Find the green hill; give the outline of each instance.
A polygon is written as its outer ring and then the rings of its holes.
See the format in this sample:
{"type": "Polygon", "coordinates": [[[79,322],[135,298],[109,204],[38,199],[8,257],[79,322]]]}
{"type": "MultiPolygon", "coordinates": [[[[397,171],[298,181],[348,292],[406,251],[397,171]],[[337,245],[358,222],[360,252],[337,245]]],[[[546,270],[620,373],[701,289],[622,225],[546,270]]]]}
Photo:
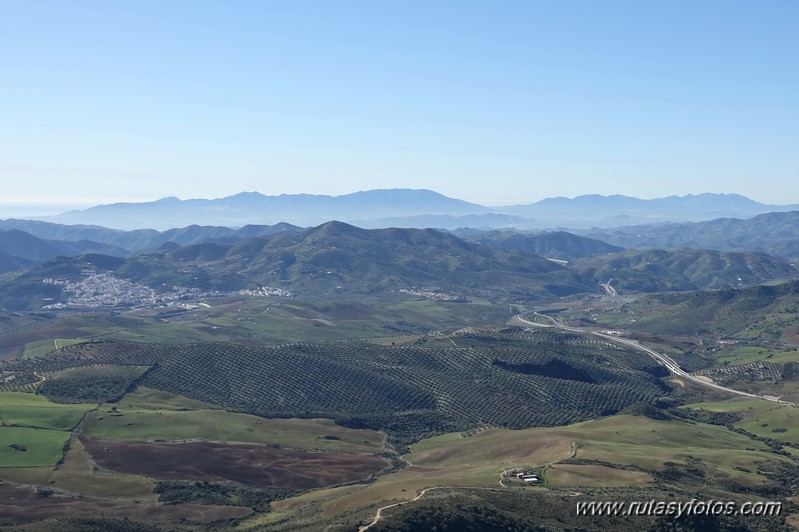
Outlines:
{"type": "Polygon", "coordinates": [[[429,229],[392,229],[366,230],[338,222],[330,222],[301,233],[283,233],[252,238],[233,244],[203,243],[177,247],[172,245],[126,259],[96,255],[54,259],[31,271],[9,277],[0,286],[0,293],[7,308],[38,308],[35,304],[45,298],[58,298],[53,286],[41,283],[45,277],[78,280],[85,269],[111,271],[118,277],[163,291],[177,285],[207,291],[233,291],[264,286],[284,287],[303,296],[316,297],[356,297],[360,294],[386,295],[401,289],[419,288],[446,291],[462,298],[471,297],[517,301],[550,299],[580,292],[597,292],[597,286],[564,267],[539,257],[466,242],[452,235],[429,229]]]}
{"type": "Polygon", "coordinates": [[[32,373],[50,375],[45,384],[58,391],[58,400],[67,401],[69,385],[76,389],[75,401],[85,398],[84,389],[73,377],[106,365],[151,366],[138,383],[238,411],[269,417],[328,417],[350,427],[382,429],[405,441],[440,432],[464,430],[481,425],[515,428],[569,423],[615,413],[635,402],[650,403],[670,390],[658,380],[666,373],[648,356],[589,337],[556,331],[528,333],[519,328],[495,331],[467,330],[449,337],[425,337],[413,344],[387,346],[358,341],[289,344],[275,347],[255,347],[218,343],[170,345],[95,342],[64,348],[55,355],[7,364],[4,369],[20,373],[19,380],[36,380],[32,373]],[[65,371],[78,366],[86,369],[65,371]]]}
{"type": "Polygon", "coordinates": [[[757,338],[762,341],[771,341],[795,343],[799,329],[799,280],[772,286],[756,286],[740,289],[728,289],[712,291],[699,291],[683,294],[659,294],[621,305],[621,314],[615,314],[617,320],[619,316],[629,316],[635,322],[624,326],[642,331],[668,335],[697,336],[739,336],[745,338],[757,338]]]}
{"type": "Polygon", "coordinates": [[[760,251],[783,257],[799,258],[799,210],[788,212],[772,212],[758,215],[748,219],[720,218],[704,222],[642,225],[590,231],[587,235],[610,243],[628,248],[641,247],[674,249],[686,247],[712,249],[727,251],[760,251]]]}
{"type": "Polygon", "coordinates": [[[614,287],[626,292],[645,292],[678,291],[748,286],[779,278],[794,276],[799,272],[789,261],[761,253],[751,252],[722,252],[709,250],[682,249],[678,250],[627,250],[620,253],[598,255],[581,259],[572,264],[576,271],[591,278],[596,282],[607,282],[610,278],[614,287]]]}
{"type": "Polygon", "coordinates": [[[471,236],[468,240],[478,243],[492,245],[508,250],[519,251],[542,256],[550,259],[571,260],[597,254],[620,252],[624,249],[595,239],[577,235],[563,231],[559,231],[537,234],[528,234],[509,231],[490,231],[471,236]]]}

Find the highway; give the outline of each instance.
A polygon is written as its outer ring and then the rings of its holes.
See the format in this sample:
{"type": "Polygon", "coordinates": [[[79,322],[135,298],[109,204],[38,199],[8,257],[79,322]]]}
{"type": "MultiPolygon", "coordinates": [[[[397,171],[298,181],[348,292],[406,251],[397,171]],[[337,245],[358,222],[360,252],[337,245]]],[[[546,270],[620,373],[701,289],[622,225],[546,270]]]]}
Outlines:
{"type": "Polygon", "coordinates": [[[606,283],[600,283],[600,285],[604,288],[608,295],[616,297],[618,294],[617,290],[612,286],[611,285],[612,279],[611,279],[606,283]]]}
{"type": "Polygon", "coordinates": [[[535,312],[529,312],[516,315],[507,322],[510,325],[520,325],[525,327],[554,328],[582,334],[590,334],[616,344],[631,347],[645,353],[669,370],[673,375],[691,382],[697,385],[740,396],[770,401],[782,404],[796,405],[790,402],[781,400],[777,398],[757,395],[729,388],[698,378],[683,370],[676,361],[667,355],[660,353],[633,340],[612,335],[605,332],[568,326],[563,322],[562,318],[556,318],[535,312]],[[531,314],[549,320],[552,324],[543,324],[528,320],[524,317],[531,314]]]}

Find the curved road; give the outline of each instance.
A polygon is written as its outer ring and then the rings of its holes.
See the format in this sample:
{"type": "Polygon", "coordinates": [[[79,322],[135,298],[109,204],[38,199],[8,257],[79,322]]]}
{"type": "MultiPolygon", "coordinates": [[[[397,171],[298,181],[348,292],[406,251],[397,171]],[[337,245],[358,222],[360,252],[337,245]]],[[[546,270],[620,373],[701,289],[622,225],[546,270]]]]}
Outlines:
{"type": "Polygon", "coordinates": [[[701,386],[736,395],[796,406],[793,403],[776,398],[757,395],[725,387],[696,377],[681,369],[678,363],[667,355],[655,351],[634,340],[622,338],[598,331],[566,326],[561,319],[534,312],[515,315],[507,323],[511,325],[518,324],[525,326],[531,326],[543,328],[556,328],[582,334],[590,334],[614,343],[634,348],[645,353],[669,370],[672,374],[701,386]],[[537,323],[524,318],[530,314],[545,318],[551,321],[552,325],[537,323]]]}
{"type": "Polygon", "coordinates": [[[609,284],[611,283],[609,282],[607,283],[600,283],[600,285],[604,288],[608,295],[613,296],[617,296],[618,294],[617,290],[609,284]]]}

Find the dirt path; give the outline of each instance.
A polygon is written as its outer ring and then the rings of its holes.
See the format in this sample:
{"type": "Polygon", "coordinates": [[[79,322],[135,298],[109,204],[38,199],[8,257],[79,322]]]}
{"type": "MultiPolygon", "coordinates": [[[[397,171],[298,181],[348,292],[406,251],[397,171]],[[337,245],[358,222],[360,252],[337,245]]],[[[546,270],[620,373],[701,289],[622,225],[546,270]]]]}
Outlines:
{"type": "Polygon", "coordinates": [[[418,500],[426,494],[429,490],[444,488],[443,487],[436,487],[426,488],[421,491],[416,497],[408,501],[404,501],[381,507],[377,509],[376,515],[372,522],[367,525],[359,527],[359,532],[362,532],[368,529],[378,523],[382,517],[383,511],[391,508],[405,504],[414,502],[418,500]]]}
{"type": "MultiPolygon", "coordinates": [[[[422,498],[425,494],[433,490],[440,489],[449,489],[456,488],[475,489],[499,491],[510,488],[502,483],[502,478],[505,472],[504,469],[500,475],[499,484],[503,488],[495,488],[476,486],[439,486],[429,487],[421,490],[417,496],[412,499],[395,503],[378,508],[374,519],[369,524],[359,527],[358,532],[364,532],[379,522],[383,516],[383,512],[391,508],[415,502],[422,498]]],[[[577,442],[571,442],[572,449],[570,453],[567,457],[561,458],[545,463],[541,467],[547,468],[554,464],[570,459],[575,457],[578,449],[577,442]]]]}
{"type": "Polygon", "coordinates": [[[453,489],[457,488],[470,489],[475,489],[495,491],[503,491],[501,488],[497,488],[474,486],[465,486],[449,485],[447,486],[436,486],[423,489],[416,497],[410,500],[398,502],[396,503],[378,508],[375,518],[369,524],[359,527],[359,532],[362,532],[377,524],[382,517],[383,511],[394,507],[411,503],[417,501],[430,491],[441,489],[453,489]]]}

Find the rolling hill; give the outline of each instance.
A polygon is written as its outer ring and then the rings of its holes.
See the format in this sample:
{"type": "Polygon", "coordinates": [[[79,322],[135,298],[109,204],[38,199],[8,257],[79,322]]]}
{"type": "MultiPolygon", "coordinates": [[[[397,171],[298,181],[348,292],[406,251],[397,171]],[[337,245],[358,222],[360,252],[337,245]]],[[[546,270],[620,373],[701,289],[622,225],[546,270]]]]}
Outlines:
{"type": "Polygon", "coordinates": [[[254,347],[223,343],[204,343],[173,345],[95,342],[65,348],[50,357],[6,363],[2,369],[18,372],[20,381],[28,381],[33,373],[62,371],[46,381],[41,394],[57,393],[61,402],[83,402],[69,396],[86,392],[64,369],[97,365],[150,366],[137,382],[142,385],[263,417],[333,418],[346,427],[383,429],[404,443],[435,433],[470,429],[481,424],[514,428],[561,424],[615,413],[635,402],[651,403],[671,390],[659,380],[667,374],[655,361],[637,351],[569,333],[554,331],[530,333],[521,329],[469,330],[442,340],[424,337],[411,345],[383,346],[361,341],[286,344],[274,347],[254,347]]]}
{"type": "Polygon", "coordinates": [[[202,290],[233,291],[264,286],[282,287],[307,297],[354,297],[358,294],[385,297],[401,289],[420,289],[445,292],[456,297],[473,297],[514,301],[548,299],[581,292],[596,292],[598,287],[567,268],[537,256],[466,242],[452,235],[429,229],[392,229],[366,230],[339,222],[329,222],[301,233],[285,232],[252,238],[231,245],[209,242],[184,246],[170,245],[126,259],[99,255],[54,259],[33,270],[8,278],[0,289],[7,306],[19,305],[29,308],[44,297],[58,299],[55,286],[42,284],[42,278],[80,279],[82,270],[112,271],[115,276],[162,290],[178,285],[202,290]]]}
{"type": "Polygon", "coordinates": [[[89,253],[99,253],[122,256],[130,254],[127,250],[111,245],[92,241],[84,239],[76,241],[45,240],[23,231],[13,229],[0,232],[0,252],[12,256],[36,263],[40,263],[57,256],[74,256],[89,253]]]}
{"type": "MultiPolygon", "coordinates": [[[[142,251],[154,249],[166,243],[175,243],[181,245],[199,243],[209,241],[231,243],[249,238],[282,232],[300,232],[304,229],[284,223],[280,223],[272,226],[264,225],[249,225],[236,229],[218,226],[207,226],[193,225],[161,231],[150,229],[142,229],[127,231],[92,225],[67,225],[41,221],[8,219],[0,221],[0,234],[11,231],[21,231],[71,250],[81,241],[90,241],[108,246],[105,253],[126,256],[142,251]]],[[[60,254],[67,256],[82,254],[70,252],[60,254]]]]}
{"type": "MultiPolygon", "coordinates": [[[[82,271],[110,272],[117,277],[164,293],[177,286],[208,292],[232,292],[266,286],[286,289],[301,297],[320,298],[397,297],[397,291],[405,290],[422,297],[444,297],[460,300],[479,298],[493,301],[534,303],[579,293],[597,293],[600,283],[613,279],[613,285],[624,292],[649,292],[742,286],[796,275],[796,268],[785,260],[760,253],[730,253],[702,250],[629,250],[618,253],[603,253],[579,259],[563,265],[524,251],[508,250],[492,245],[466,241],[451,234],[429,229],[365,229],[334,221],[300,232],[291,227],[269,234],[237,241],[238,231],[227,239],[182,245],[169,241],[157,248],[128,258],[99,254],[55,258],[30,271],[7,275],[0,287],[4,305],[10,309],[39,308],[41,300],[63,301],[62,285],[42,283],[44,278],[82,279],[82,271]]],[[[567,256],[613,248],[604,243],[562,232],[532,237],[498,239],[506,245],[567,256]]],[[[205,234],[204,228],[187,228],[177,232],[189,238],[194,234],[205,234]]],[[[242,228],[257,233],[265,228],[242,228]]]]}
{"type": "Polygon", "coordinates": [[[742,338],[756,338],[761,341],[796,343],[799,338],[799,280],[772,286],[756,286],[739,289],[729,289],[672,294],[655,294],[639,300],[621,305],[621,315],[629,315],[635,322],[624,326],[637,330],[657,334],[691,336],[738,336],[742,338]]]}
{"type": "Polygon", "coordinates": [[[761,253],[749,252],[722,252],[709,250],[682,249],[678,250],[628,250],[618,253],[598,255],[581,259],[570,264],[574,269],[598,282],[607,282],[610,278],[614,287],[627,292],[685,291],[691,290],[747,286],[799,274],[799,270],[787,260],[761,253]]]}
{"type": "Polygon", "coordinates": [[[799,257],[799,211],[763,213],[748,219],[724,218],[694,223],[651,225],[624,227],[608,230],[586,232],[586,236],[598,239],[627,248],[666,248],[670,249],[686,247],[727,251],[759,251],[783,257],[794,258],[799,257]]]}
{"type": "Polygon", "coordinates": [[[506,231],[494,231],[474,234],[465,238],[470,241],[483,244],[492,245],[508,250],[519,251],[542,256],[546,258],[562,260],[571,260],[596,254],[621,252],[623,248],[605,243],[599,240],[577,235],[563,231],[559,231],[536,234],[528,234],[506,231]]]}

